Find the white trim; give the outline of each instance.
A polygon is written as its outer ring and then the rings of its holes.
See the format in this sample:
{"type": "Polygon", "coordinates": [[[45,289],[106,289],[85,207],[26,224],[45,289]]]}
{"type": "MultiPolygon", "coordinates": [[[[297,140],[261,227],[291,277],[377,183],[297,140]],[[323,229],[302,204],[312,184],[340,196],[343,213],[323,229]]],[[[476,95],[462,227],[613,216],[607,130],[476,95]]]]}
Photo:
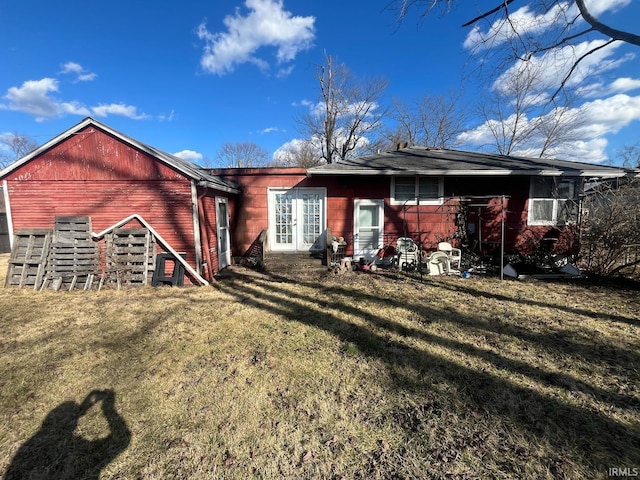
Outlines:
{"type": "Polygon", "coordinates": [[[570,177],[568,176],[560,180],[565,180],[573,179],[575,183],[575,198],[538,197],[533,197],[534,183],[537,177],[531,177],[530,181],[529,196],[527,200],[527,225],[532,226],[561,226],[575,224],[576,222],[570,222],[559,223],[558,221],[559,205],[561,201],[579,202],[578,192],[581,190],[582,186],[579,177],[570,177]],[[553,202],[552,211],[552,220],[533,220],[533,205],[535,201],[549,201],[553,202]]]}
{"type": "Polygon", "coordinates": [[[395,176],[391,178],[390,187],[390,205],[442,205],[444,202],[444,180],[442,176],[437,176],[438,182],[438,198],[424,199],[418,199],[419,189],[419,183],[421,178],[435,178],[432,176],[404,175],[406,176],[395,176]],[[395,199],[395,188],[396,178],[414,178],[414,191],[416,195],[414,200],[409,200],[405,201],[395,199]]]}
{"type": "Polygon", "coordinates": [[[218,271],[220,271],[231,264],[230,234],[229,229],[230,222],[228,204],[228,199],[225,197],[221,197],[215,196],[216,226],[218,261],[218,271]],[[226,242],[227,248],[226,252],[222,252],[220,239],[221,235],[221,228],[219,212],[219,205],[223,203],[226,207],[226,225],[224,226],[226,237],[226,242]],[[224,266],[222,261],[224,255],[224,266]]]}
{"type": "Polygon", "coordinates": [[[199,217],[198,195],[196,182],[191,179],[191,191],[192,213],[192,219],[194,236],[196,268],[198,272],[202,272],[202,248],[201,233],[199,217]]]}
{"type": "Polygon", "coordinates": [[[610,171],[587,170],[577,173],[558,170],[547,170],[543,171],[535,170],[520,170],[500,169],[492,170],[488,169],[480,170],[469,170],[465,169],[457,170],[452,169],[432,170],[401,171],[393,169],[381,169],[381,170],[362,168],[329,169],[315,170],[312,168],[307,171],[307,175],[311,177],[320,175],[369,176],[409,176],[413,175],[436,176],[560,176],[620,178],[629,175],[625,172],[618,172],[614,173],[610,171]]]}
{"type": "Polygon", "coordinates": [[[267,187],[268,240],[269,250],[276,252],[315,251],[321,251],[324,247],[324,232],[326,231],[327,219],[327,191],[326,187],[267,187]],[[302,234],[302,202],[298,202],[298,200],[304,192],[313,193],[319,193],[321,196],[322,206],[320,231],[319,238],[323,245],[317,245],[317,249],[303,247],[300,243],[300,238],[302,234]],[[277,244],[275,240],[275,225],[272,223],[275,218],[275,194],[280,192],[285,193],[290,192],[293,194],[292,211],[292,244],[277,244]]]}
{"type": "Polygon", "coordinates": [[[383,247],[384,237],[384,199],[354,199],[353,220],[353,236],[354,260],[361,256],[370,261],[378,250],[383,247]],[[371,252],[366,252],[360,247],[359,242],[360,225],[359,224],[359,208],[362,206],[373,206],[377,207],[379,228],[378,246],[373,248],[371,252]]]}
{"type": "Polygon", "coordinates": [[[3,182],[3,192],[7,222],[9,237],[10,244],[10,248],[13,249],[14,237],[14,233],[11,207],[8,189],[8,183],[6,179],[3,182]]]}

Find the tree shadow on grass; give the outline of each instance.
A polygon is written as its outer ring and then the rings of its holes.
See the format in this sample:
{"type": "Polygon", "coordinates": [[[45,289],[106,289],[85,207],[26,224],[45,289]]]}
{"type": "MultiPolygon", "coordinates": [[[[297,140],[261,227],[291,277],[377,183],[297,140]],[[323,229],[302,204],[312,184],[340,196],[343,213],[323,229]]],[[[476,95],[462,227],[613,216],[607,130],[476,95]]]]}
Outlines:
{"type": "Polygon", "coordinates": [[[124,420],[115,409],[115,393],[111,390],[94,390],[88,394],[81,404],[71,401],[63,402],[48,413],[39,430],[19,448],[5,474],[4,480],[14,480],[31,478],[54,479],[71,479],[97,480],[103,468],[129,446],[131,433],[124,420]],[[102,411],[111,432],[107,436],[96,440],[88,440],[74,433],[80,419],[95,405],[102,402],[102,411]]]}
{"type": "MultiPolygon", "coordinates": [[[[482,412],[501,419],[545,443],[550,443],[560,455],[595,471],[604,472],[612,465],[640,465],[640,430],[633,423],[638,407],[637,397],[603,390],[571,376],[552,372],[449,337],[442,336],[399,324],[375,313],[376,302],[388,303],[396,300],[359,294],[357,300],[350,289],[310,283],[306,286],[327,289],[326,301],[319,305],[310,305],[309,299],[288,289],[285,284],[259,280],[253,283],[233,282],[219,284],[219,288],[233,296],[240,302],[278,315],[289,321],[301,323],[326,331],[342,341],[355,346],[362,355],[382,360],[392,372],[396,388],[428,395],[434,391],[435,385],[444,382],[454,387],[455,395],[451,400],[469,411],[482,412]],[[631,427],[587,406],[582,407],[563,401],[562,397],[543,393],[536,386],[526,387],[506,377],[493,374],[436,353],[440,347],[493,364],[496,369],[528,377],[536,383],[562,390],[568,395],[581,391],[600,403],[629,412],[631,427]],[[418,339],[437,348],[423,349],[403,340],[418,339]],[[362,324],[348,322],[332,312],[336,310],[347,314],[362,324]],[[358,308],[356,304],[372,303],[373,307],[366,310],[358,308]],[[354,304],[347,304],[340,296],[353,298],[354,304]]],[[[437,319],[444,315],[436,306],[412,305],[423,319],[437,319]]],[[[467,315],[462,322],[465,328],[486,328],[486,321],[479,317],[467,315]]],[[[532,336],[529,341],[546,341],[543,336],[532,336]]],[[[554,343],[550,340],[546,348],[553,348],[554,343]]],[[[578,345],[573,347],[586,355],[578,345]]],[[[397,302],[398,306],[407,307],[405,303],[397,302]]]]}

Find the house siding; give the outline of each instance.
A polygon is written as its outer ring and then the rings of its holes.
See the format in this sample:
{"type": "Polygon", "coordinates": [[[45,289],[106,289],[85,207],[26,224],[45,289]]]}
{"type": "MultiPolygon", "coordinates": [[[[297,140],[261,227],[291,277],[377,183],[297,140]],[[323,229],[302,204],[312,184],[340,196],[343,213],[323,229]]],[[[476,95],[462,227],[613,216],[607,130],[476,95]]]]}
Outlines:
{"type": "MultiPolygon", "coordinates": [[[[303,169],[222,169],[211,172],[240,184],[242,193],[236,206],[235,222],[232,227],[235,255],[247,255],[262,230],[268,226],[267,193],[269,188],[298,187],[325,187],[327,192],[327,226],[334,236],[343,236],[347,242],[346,254],[353,254],[354,201],[359,199],[384,200],[384,245],[394,245],[398,237],[409,236],[426,250],[435,250],[439,241],[450,241],[459,246],[462,240],[459,230],[460,197],[467,197],[466,226],[472,231],[464,241],[477,252],[481,247],[483,253],[499,252],[502,236],[502,212],[505,211],[504,238],[507,250],[531,254],[538,245],[534,242],[550,232],[550,227],[527,227],[527,212],[530,177],[462,177],[448,176],[444,178],[444,201],[438,205],[396,205],[391,203],[391,177],[376,175],[369,176],[327,175],[307,177],[303,169]]],[[[554,247],[566,251],[575,248],[570,229],[564,228],[557,232],[561,239],[554,247]]]]}
{"type": "MultiPolygon", "coordinates": [[[[196,242],[194,229],[191,179],[153,157],[90,125],[5,175],[12,212],[13,228],[52,228],[55,216],[72,215],[91,216],[93,231],[99,232],[133,214],[141,215],[176,251],[186,253],[186,261],[196,268],[196,242]]],[[[216,237],[214,233],[201,248],[216,251],[216,237]]],[[[215,226],[215,210],[206,205],[206,211],[200,214],[212,219],[215,226]]],[[[208,188],[202,195],[215,195],[208,188]]],[[[139,226],[135,220],[126,226],[139,226]]]]}

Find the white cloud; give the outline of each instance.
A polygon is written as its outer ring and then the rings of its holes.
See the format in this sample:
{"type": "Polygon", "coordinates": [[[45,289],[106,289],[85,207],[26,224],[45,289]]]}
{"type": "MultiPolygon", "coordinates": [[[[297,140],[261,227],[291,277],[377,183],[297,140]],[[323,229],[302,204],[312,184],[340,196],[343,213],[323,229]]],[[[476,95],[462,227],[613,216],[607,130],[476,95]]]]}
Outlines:
{"type": "MultiPolygon", "coordinates": [[[[504,17],[497,20],[484,31],[478,23],[468,34],[463,44],[465,48],[471,51],[481,51],[526,36],[537,35],[549,30],[572,22],[579,15],[579,11],[573,2],[561,1],[553,4],[551,8],[544,12],[536,12],[526,5],[510,13],[508,22],[504,17]]],[[[617,11],[631,3],[631,0],[585,0],[586,6],[593,15],[597,16],[608,11],[613,12],[617,11]]]]}
{"type": "Polygon", "coordinates": [[[201,153],[196,152],[192,150],[182,150],[182,151],[174,153],[173,155],[182,159],[193,162],[197,162],[200,160],[202,160],[203,156],[201,153]]]}
{"type": "MultiPolygon", "coordinates": [[[[269,66],[268,62],[256,56],[256,52],[263,47],[276,47],[275,57],[278,65],[293,61],[298,53],[311,47],[315,38],[314,24],[315,17],[294,16],[283,8],[283,0],[245,0],[245,6],[249,11],[244,17],[237,8],[234,15],[226,16],[223,22],[227,29],[224,33],[213,33],[207,30],[205,21],[197,27],[197,36],[205,42],[204,52],[201,58],[201,65],[204,70],[213,74],[224,75],[232,72],[236,66],[247,62],[255,64],[264,71],[269,66]]],[[[286,69],[280,69],[280,74],[287,73],[286,69]]]]}
{"type": "Polygon", "coordinates": [[[58,116],[61,109],[60,104],[53,99],[50,95],[58,91],[58,80],[51,78],[42,78],[44,79],[26,81],[19,87],[12,87],[8,89],[7,94],[3,97],[9,101],[8,105],[3,105],[2,108],[17,111],[21,111],[35,116],[38,121],[48,118],[58,116]]]}
{"type": "MultiPolygon", "coordinates": [[[[568,113],[569,117],[578,118],[578,124],[570,135],[570,139],[554,149],[547,152],[547,156],[554,156],[572,160],[595,163],[604,161],[608,158],[605,149],[608,143],[606,136],[617,133],[623,128],[635,121],[640,121],[640,96],[633,97],[623,94],[619,94],[603,99],[599,99],[585,103],[574,109],[570,109],[568,113]]],[[[491,128],[499,123],[494,120],[490,120],[462,134],[458,139],[461,143],[475,147],[482,148],[495,143],[491,128]]],[[[543,139],[532,137],[528,143],[512,153],[515,155],[530,156],[537,156],[541,150],[543,139]]],[[[505,120],[507,124],[514,118],[505,120]]],[[[528,123],[525,118],[524,123],[528,123]]]]}
{"type": "Polygon", "coordinates": [[[610,84],[605,85],[604,83],[600,82],[595,83],[578,88],[577,91],[578,95],[583,98],[597,98],[616,94],[629,92],[640,88],[640,79],[634,79],[627,77],[623,77],[615,80],[610,84]]]}
{"type": "Polygon", "coordinates": [[[19,87],[10,87],[4,97],[9,103],[0,104],[0,109],[18,111],[35,116],[37,121],[68,115],[76,115],[87,116],[91,114],[102,117],[110,115],[120,115],[135,119],[144,119],[149,117],[142,113],[137,113],[137,107],[123,104],[103,104],[93,107],[88,107],[77,101],[61,101],[53,96],[59,92],[59,84],[57,80],[52,78],[42,78],[44,79],[26,81],[19,87]]]}
{"type": "MultiPolygon", "coordinates": [[[[494,90],[502,91],[504,87],[513,84],[511,78],[521,75],[524,70],[529,71],[533,84],[532,91],[542,91],[559,87],[576,61],[588,52],[603,45],[607,41],[601,40],[582,42],[576,45],[551,50],[542,55],[532,57],[527,61],[516,61],[513,65],[500,75],[493,85],[494,90]]],[[[619,42],[604,47],[585,57],[577,66],[566,83],[566,87],[575,87],[589,81],[604,73],[613,69],[634,58],[631,53],[618,58],[613,57],[621,43],[619,42]]],[[[588,88],[583,85],[582,89],[588,88]]]]}
{"type": "Polygon", "coordinates": [[[80,64],[73,62],[66,62],[62,67],[61,74],[73,74],[77,75],[76,82],[86,81],[90,81],[94,80],[97,76],[97,74],[91,72],[87,72],[80,64]]]}
{"type": "Polygon", "coordinates": [[[266,134],[278,132],[280,131],[280,129],[276,127],[268,127],[260,131],[261,134],[266,134]]]}
{"type": "Polygon", "coordinates": [[[147,114],[139,113],[137,111],[137,107],[120,103],[118,104],[112,104],[100,105],[95,107],[91,107],[91,111],[97,116],[101,117],[105,117],[109,115],[119,115],[138,120],[148,118],[147,114]]]}

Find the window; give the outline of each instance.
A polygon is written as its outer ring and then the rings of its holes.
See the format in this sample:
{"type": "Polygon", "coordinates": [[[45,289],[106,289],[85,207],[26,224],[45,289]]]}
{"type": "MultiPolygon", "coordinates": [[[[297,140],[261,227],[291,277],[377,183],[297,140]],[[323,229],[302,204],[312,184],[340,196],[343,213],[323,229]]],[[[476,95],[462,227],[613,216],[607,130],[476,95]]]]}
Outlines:
{"type": "Polygon", "coordinates": [[[578,178],[541,177],[531,179],[528,219],[529,225],[561,225],[578,222],[578,178]]]}
{"type": "Polygon", "coordinates": [[[423,177],[414,176],[410,177],[393,177],[391,184],[391,204],[417,204],[418,198],[421,204],[434,204],[438,205],[442,203],[443,181],[442,177],[423,177]]]}

